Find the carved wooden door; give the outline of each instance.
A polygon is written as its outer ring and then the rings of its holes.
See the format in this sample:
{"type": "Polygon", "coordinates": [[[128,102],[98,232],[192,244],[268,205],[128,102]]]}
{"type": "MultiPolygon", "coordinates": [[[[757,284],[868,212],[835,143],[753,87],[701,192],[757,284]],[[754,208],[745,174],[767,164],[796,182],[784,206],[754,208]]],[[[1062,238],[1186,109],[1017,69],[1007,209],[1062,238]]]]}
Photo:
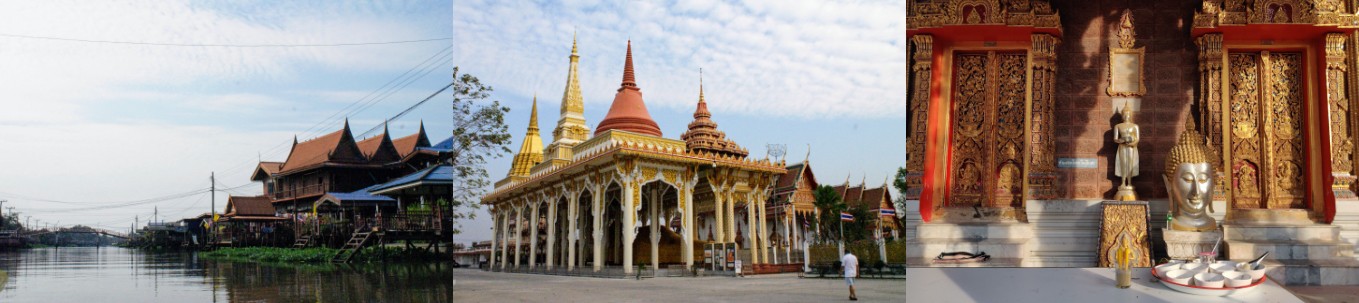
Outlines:
{"type": "Polygon", "coordinates": [[[1027,56],[1024,52],[991,52],[982,53],[959,53],[955,55],[954,88],[951,111],[949,193],[945,206],[1018,207],[1022,201],[1024,169],[1023,165],[1025,110],[1027,90],[1026,80],[1027,56]]]}
{"type": "Polygon", "coordinates": [[[1229,82],[1228,115],[1229,127],[1227,160],[1233,208],[1306,208],[1303,203],[1305,194],[1304,177],[1307,171],[1303,146],[1302,78],[1304,57],[1301,53],[1277,53],[1265,51],[1261,52],[1234,52],[1229,54],[1229,82]]]}

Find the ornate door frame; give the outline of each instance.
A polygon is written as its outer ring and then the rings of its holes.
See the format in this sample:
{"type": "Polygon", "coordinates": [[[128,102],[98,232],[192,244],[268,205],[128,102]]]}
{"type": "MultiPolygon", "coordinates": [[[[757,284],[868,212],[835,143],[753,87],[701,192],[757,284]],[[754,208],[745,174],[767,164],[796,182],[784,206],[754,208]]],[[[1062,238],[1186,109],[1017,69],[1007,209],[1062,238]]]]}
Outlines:
{"type": "MultiPolygon", "coordinates": [[[[1305,162],[1305,211],[1237,209],[1228,212],[1228,220],[1269,222],[1280,220],[1329,223],[1335,217],[1335,201],[1342,200],[1359,203],[1352,188],[1355,179],[1354,142],[1358,130],[1352,122],[1356,118],[1350,109],[1356,94],[1355,59],[1347,54],[1359,39],[1355,31],[1359,16],[1350,13],[1353,5],[1337,1],[1271,0],[1248,2],[1241,0],[1204,0],[1200,10],[1195,13],[1191,34],[1198,44],[1200,76],[1199,118],[1212,145],[1223,151],[1213,165],[1218,171],[1216,200],[1233,200],[1231,185],[1235,181],[1226,164],[1231,159],[1224,143],[1231,134],[1229,82],[1229,55],[1235,51],[1300,51],[1304,55],[1302,104],[1304,133],[1302,146],[1305,162]]],[[[1268,187],[1278,184],[1263,184],[1268,187]]]]}
{"type": "Polygon", "coordinates": [[[952,0],[909,0],[907,12],[907,37],[911,44],[908,50],[913,58],[908,96],[908,126],[905,200],[919,202],[919,210],[923,221],[930,222],[937,217],[949,221],[1028,221],[1022,210],[1026,200],[1055,198],[1053,187],[1056,177],[1054,161],[1052,157],[1052,122],[1056,66],[1056,47],[1060,42],[1061,30],[1059,13],[1046,1],[952,0]],[[1025,94],[1022,163],[1022,198],[1017,207],[989,209],[980,220],[972,220],[973,209],[951,215],[944,207],[949,187],[951,114],[952,105],[953,57],[958,51],[1023,50],[1027,54],[1024,80],[1025,94]]]}

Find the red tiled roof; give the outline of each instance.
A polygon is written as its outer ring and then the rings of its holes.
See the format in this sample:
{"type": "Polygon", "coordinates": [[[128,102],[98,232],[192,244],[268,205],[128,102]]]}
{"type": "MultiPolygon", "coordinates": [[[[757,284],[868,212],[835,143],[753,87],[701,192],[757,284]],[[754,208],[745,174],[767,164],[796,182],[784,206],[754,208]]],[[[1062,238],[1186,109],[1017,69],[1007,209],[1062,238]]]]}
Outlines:
{"type": "Polygon", "coordinates": [[[384,132],[380,135],[365,139],[356,143],[361,153],[373,164],[385,164],[397,161],[400,159],[399,153],[394,146],[387,131],[384,128],[384,132]]]}
{"type": "Polygon", "coordinates": [[[424,128],[422,121],[417,133],[392,140],[391,141],[397,152],[400,158],[404,158],[416,151],[417,147],[430,147],[431,145],[427,137],[424,128]]]}
{"type": "Polygon", "coordinates": [[[279,162],[260,162],[255,170],[252,174],[251,179],[253,181],[262,181],[271,176],[277,173],[281,170],[283,163],[279,162]]]}
{"type": "Polygon", "coordinates": [[[371,137],[357,142],[356,144],[364,155],[371,158],[374,153],[377,152],[383,141],[387,137],[387,133],[384,133],[377,136],[371,137]]]}
{"type": "Polygon", "coordinates": [[[779,176],[774,189],[777,190],[796,186],[801,178],[805,165],[801,163],[795,164],[787,167],[787,173],[779,176]]]}
{"type": "Polygon", "coordinates": [[[225,216],[274,216],[275,210],[269,198],[264,196],[229,196],[226,208],[225,216]]]}
{"type": "MultiPolygon", "coordinates": [[[[877,187],[879,188],[874,188],[863,191],[862,197],[856,205],[871,210],[880,208],[883,197],[887,193],[885,187],[877,187]]],[[[890,195],[888,199],[890,202],[890,195]]],[[[886,203],[890,205],[892,203],[886,203]]]]}
{"type": "Polygon", "coordinates": [[[343,129],[310,140],[295,144],[279,172],[291,172],[329,162],[363,163],[367,161],[354,143],[349,128],[347,120],[343,129]]]}

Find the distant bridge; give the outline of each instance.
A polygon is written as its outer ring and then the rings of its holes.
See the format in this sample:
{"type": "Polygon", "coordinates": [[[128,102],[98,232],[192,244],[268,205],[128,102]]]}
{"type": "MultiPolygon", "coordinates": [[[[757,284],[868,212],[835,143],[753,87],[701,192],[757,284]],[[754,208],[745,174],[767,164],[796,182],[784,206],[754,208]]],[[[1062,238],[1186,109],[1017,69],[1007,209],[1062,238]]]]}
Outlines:
{"type": "Polygon", "coordinates": [[[47,229],[37,230],[31,230],[20,232],[20,236],[29,237],[39,236],[47,234],[95,234],[108,236],[123,239],[125,240],[130,238],[127,234],[109,230],[93,228],[66,228],[54,230],[47,229]]]}

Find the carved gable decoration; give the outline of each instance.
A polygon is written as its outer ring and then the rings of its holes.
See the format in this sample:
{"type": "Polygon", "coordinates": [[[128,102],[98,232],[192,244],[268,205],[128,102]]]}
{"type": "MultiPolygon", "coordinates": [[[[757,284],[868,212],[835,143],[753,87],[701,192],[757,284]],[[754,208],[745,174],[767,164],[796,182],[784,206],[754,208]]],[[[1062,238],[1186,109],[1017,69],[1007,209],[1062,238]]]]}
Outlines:
{"type": "Polygon", "coordinates": [[[1347,12],[1345,6],[1338,0],[1204,0],[1200,9],[1195,15],[1193,24],[1195,28],[1212,28],[1220,26],[1259,24],[1297,24],[1328,25],[1346,27],[1359,27],[1359,18],[1354,14],[1347,12]]]}
{"type": "Polygon", "coordinates": [[[1053,9],[1048,1],[1013,0],[917,0],[912,3],[912,9],[908,11],[907,21],[908,29],[931,28],[958,25],[993,25],[1026,26],[1059,29],[1060,22],[1057,11],[1053,9]]]}

